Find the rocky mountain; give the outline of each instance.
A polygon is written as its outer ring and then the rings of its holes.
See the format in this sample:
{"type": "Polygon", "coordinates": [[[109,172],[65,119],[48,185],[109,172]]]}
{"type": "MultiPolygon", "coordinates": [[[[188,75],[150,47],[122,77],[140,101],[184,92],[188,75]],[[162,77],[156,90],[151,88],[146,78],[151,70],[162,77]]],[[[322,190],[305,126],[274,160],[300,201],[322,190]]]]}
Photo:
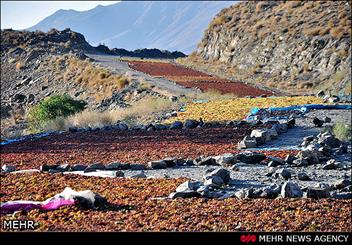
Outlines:
{"type": "Polygon", "coordinates": [[[184,57],[186,57],[186,56],[183,52],[177,51],[171,52],[167,50],[151,49],[137,49],[133,51],[129,51],[125,49],[117,48],[110,49],[106,46],[104,45],[100,45],[96,47],[96,50],[106,54],[119,56],[128,57],[149,58],[173,59],[184,57]]]}
{"type": "Polygon", "coordinates": [[[27,128],[26,113],[31,107],[49,96],[66,94],[73,98],[86,101],[88,109],[104,110],[125,107],[131,103],[147,96],[160,96],[151,87],[141,86],[142,79],[137,76],[131,77],[129,68],[109,69],[91,57],[110,57],[105,54],[151,58],[170,58],[183,57],[184,53],[178,52],[161,51],[157,49],[144,49],[132,51],[121,49],[110,49],[102,45],[94,47],[89,44],[83,35],[67,28],[61,31],[53,29],[46,33],[39,31],[34,32],[24,31],[18,31],[7,29],[1,31],[1,101],[0,106],[1,123],[6,132],[1,129],[1,136],[8,135],[16,136],[18,131],[21,135],[27,128]]]}
{"type": "Polygon", "coordinates": [[[201,38],[208,24],[218,11],[233,4],[236,1],[142,1],[123,1],[118,3],[106,6],[99,6],[88,11],[60,10],[41,21],[36,25],[27,29],[33,31],[38,30],[47,31],[53,28],[61,30],[68,28],[83,34],[93,46],[103,43],[111,48],[122,48],[130,50],[145,48],[154,48],[172,50],[172,51],[179,50],[188,54],[195,49],[197,43],[201,38]]]}
{"type": "Polygon", "coordinates": [[[181,62],[190,66],[196,67],[230,78],[263,85],[292,93],[322,90],[328,90],[335,93],[344,93],[351,94],[351,2],[345,1],[249,1],[236,4],[219,12],[210,24],[196,52],[181,62]]]}

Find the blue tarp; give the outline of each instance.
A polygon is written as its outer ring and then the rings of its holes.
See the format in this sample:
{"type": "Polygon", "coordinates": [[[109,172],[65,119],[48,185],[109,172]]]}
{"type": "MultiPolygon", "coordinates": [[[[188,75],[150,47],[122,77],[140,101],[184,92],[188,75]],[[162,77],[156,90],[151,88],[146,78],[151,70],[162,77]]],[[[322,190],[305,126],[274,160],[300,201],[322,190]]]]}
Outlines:
{"type": "MultiPolygon", "coordinates": [[[[300,105],[285,107],[275,107],[277,108],[271,107],[267,109],[270,111],[289,111],[298,110],[305,113],[309,111],[310,110],[317,109],[321,110],[330,109],[337,109],[351,110],[352,108],[352,106],[350,105],[331,105],[311,104],[307,104],[305,105],[300,105]]],[[[252,108],[250,112],[250,116],[256,115],[260,110],[259,108],[252,108]]]]}
{"type": "Polygon", "coordinates": [[[36,139],[44,137],[51,135],[55,133],[60,134],[64,132],[65,131],[56,131],[58,132],[53,132],[41,133],[33,135],[29,135],[21,137],[22,138],[11,139],[4,141],[0,142],[0,145],[7,145],[16,142],[24,141],[25,140],[36,139]]]}

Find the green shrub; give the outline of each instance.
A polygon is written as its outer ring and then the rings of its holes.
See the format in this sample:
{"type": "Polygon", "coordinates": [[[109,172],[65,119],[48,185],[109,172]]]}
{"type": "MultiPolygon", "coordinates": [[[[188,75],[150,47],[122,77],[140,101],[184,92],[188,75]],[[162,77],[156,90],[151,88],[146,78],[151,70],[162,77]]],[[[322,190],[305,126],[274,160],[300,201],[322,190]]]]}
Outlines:
{"type": "Polygon", "coordinates": [[[341,122],[337,122],[334,126],[333,128],[333,132],[338,139],[342,141],[348,141],[352,140],[352,130],[351,125],[348,125],[341,122]]]}
{"type": "Polygon", "coordinates": [[[85,101],[72,99],[69,95],[56,95],[47,98],[43,100],[37,105],[31,108],[28,114],[28,118],[29,126],[33,132],[40,131],[49,122],[59,117],[66,117],[74,114],[83,110],[87,104],[85,101]]]}

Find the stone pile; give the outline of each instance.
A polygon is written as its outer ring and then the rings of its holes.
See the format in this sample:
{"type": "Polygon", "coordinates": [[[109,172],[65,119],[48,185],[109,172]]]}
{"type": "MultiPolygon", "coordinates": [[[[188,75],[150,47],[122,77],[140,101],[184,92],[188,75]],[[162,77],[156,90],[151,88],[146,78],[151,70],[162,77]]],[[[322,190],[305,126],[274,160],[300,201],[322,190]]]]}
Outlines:
{"type": "Polygon", "coordinates": [[[278,135],[287,132],[289,128],[290,129],[294,127],[295,123],[295,118],[294,120],[293,118],[283,122],[275,121],[269,121],[263,126],[268,125],[272,126],[269,128],[254,129],[251,133],[250,135],[245,136],[243,140],[237,144],[239,149],[252,148],[262,145],[270,141],[278,138],[278,135]]]}

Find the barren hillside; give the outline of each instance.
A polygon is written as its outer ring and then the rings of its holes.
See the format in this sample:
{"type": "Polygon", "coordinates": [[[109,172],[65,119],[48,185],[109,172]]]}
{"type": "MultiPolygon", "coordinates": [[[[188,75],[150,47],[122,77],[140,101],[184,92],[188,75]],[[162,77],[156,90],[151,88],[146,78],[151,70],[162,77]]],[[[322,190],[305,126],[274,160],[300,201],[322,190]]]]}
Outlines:
{"type": "Polygon", "coordinates": [[[246,81],[284,90],[291,93],[322,90],[330,90],[335,93],[342,92],[349,94],[351,93],[350,79],[351,75],[351,7],[349,2],[345,1],[277,1],[250,1],[237,4],[223,10],[213,19],[199,44],[196,52],[190,57],[179,62],[237,80],[246,81]]]}

